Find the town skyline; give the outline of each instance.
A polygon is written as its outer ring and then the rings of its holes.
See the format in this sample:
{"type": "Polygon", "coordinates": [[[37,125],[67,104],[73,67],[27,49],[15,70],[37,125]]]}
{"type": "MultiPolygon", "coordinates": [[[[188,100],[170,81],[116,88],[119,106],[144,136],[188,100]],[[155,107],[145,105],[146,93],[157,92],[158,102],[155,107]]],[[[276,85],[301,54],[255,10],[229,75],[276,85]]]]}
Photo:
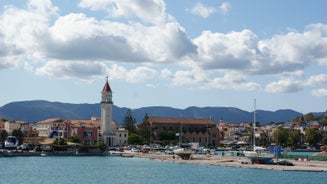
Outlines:
{"type": "Polygon", "coordinates": [[[2,47],[0,54],[0,83],[3,88],[0,106],[17,101],[42,100],[56,102],[80,104],[85,103],[99,103],[101,90],[107,75],[113,92],[113,101],[115,105],[133,109],[152,106],[165,106],[182,109],[193,106],[202,107],[234,107],[248,111],[253,111],[253,99],[257,98],[257,109],[272,111],[283,109],[291,109],[304,114],[311,112],[325,112],[327,108],[327,15],[325,9],[327,2],[322,0],[311,2],[287,0],[282,2],[270,1],[263,1],[240,2],[235,0],[223,1],[188,1],[184,0],[176,2],[171,0],[143,1],[134,1],[130,2],[110,0],[101,1],[79,0],[66,1],[54,0],[36,0],[14,1],[5,0],[0,2],[0,43],[2,47]]]}

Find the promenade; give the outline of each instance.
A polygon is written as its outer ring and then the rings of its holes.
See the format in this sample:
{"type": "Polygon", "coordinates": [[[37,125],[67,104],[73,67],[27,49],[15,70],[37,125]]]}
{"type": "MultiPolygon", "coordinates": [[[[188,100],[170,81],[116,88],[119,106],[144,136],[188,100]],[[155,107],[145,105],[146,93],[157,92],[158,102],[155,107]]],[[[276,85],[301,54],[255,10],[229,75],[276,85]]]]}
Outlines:
{"type": "Polygon", "coordinates": [[[257,164],[251,164],[247,158],[243,157],[229,156],[207,155],[201,155],[193,154],[189,160],[184,160],[180,158],[176,155],[175,156],[162,153],[144,153],[125,151],[122,156],[128,156],[132,155],[132,156],[141,158],[156,159],[163,162],[169,162],[185,164],[189,164],[210,165],[214,166],[233,167],[245,168],[258,169],[274,170],[287,171],[295,171],[318,172],[327,172],[327,162],[321,161],[303,161],[287,160],[294,164],[294,166],[273,165],[257,164]]]}

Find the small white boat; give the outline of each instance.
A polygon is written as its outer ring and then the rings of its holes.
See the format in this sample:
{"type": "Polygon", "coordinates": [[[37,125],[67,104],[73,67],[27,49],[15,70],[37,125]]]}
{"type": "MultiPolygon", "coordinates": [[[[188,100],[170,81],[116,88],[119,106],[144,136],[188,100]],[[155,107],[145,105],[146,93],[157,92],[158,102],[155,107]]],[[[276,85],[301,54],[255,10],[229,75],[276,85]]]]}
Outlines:
{"type": "Polygon", "coordinates": [[[244,151],[244,155],[253,163],[267,164],[272,162],[273,157],[274,159],[274,154],[269,153],[267,149],[262,147],[254,147],[254,150],[252,151],[244,151]]]}
{"type": "Polygon", "coordinates": [[[191,155],[193,152],[192,150],[187,150],[187,149],[185,150],[184,148],[180,148],[178,149],[174,149],[173,154],[176,154],[177,155],[181,158],[186,160],[190,159],[191,155]]]}
{"type": "Polygon", "coordinates": [[[246,156],[252,163],[265,164],[271,163],[273,158],[274,158],[274,154],[269,153],[267,149],[262,147],[259,147],[255,146],[255,132],[256,114],[256,101],[254,98],[254,115],[253,132],[253,151],[244,151],[245,158],[246,156]]]}

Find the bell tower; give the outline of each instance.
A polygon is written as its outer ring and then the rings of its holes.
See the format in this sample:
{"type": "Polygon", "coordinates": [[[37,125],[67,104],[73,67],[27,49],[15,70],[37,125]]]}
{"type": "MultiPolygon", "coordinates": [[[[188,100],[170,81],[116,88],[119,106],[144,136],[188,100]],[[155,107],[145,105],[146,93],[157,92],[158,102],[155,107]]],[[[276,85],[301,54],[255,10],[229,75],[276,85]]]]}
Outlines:
{"type": "Polygon", "coordinates": [[[101,132],[103,139],[103,140],[107,145],[112,146],[113,142],[112,131],[112,107],[113,103],[112,98],[112,92],[108,81],[108,77],[106,77],[106,81],[101,93],[101,132]]]}

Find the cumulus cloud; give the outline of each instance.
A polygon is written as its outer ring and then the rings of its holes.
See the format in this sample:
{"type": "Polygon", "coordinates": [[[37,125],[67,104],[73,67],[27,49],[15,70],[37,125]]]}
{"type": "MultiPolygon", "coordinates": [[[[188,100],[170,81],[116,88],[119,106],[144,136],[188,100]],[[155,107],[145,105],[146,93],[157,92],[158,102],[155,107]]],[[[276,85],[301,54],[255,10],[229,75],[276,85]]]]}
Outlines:
{"type": "Polygon", "coordinates": [[[166,9],[165,4],[163,0],[133,0],[133,2],[126,0],[82,0],[78,5],[83,8],[88,8],[94,11],[100,10],[107,12],[111,16],[117,18],[124,17],[130,20],[136,17],[144,22],[157,24],[165,22],[167,16],[165,10],[166,9]]]}
{"type": "Polygon", "coordinates": [[[65,16],[58,18],[54,25],[49,29],[50,37],[44,44],[46,49],[45,52],[51,57],[75,60],[76,59],[85,59],[112,60],[126,62],[165,62],[177,59],[195,51],[195,46],[188,38],[185,32],[177,22],[167,22],[166,24],[158,26],[146,26],[138,24],[128,24],[106,21],[98,21],[83,14],[70,14],[65,16]]]}
{"type": "Polygon", "coordinates": [[[311,92],[312,95],[318,97],[327,97],[327,89],[323,88],[315,90],[313,90],[311,92]]]}
{"type": "Polygon", "coordinates": [[[124,80],[127,82],[132,83],[143,82],[147,80],[147,79],[151,79],[155,78],[158,74],[159,73],[155,70],[148,67],[142,67],[144,66],[134,68],[129,70],[122,66],[116,65],[118,64],[113,64],[112,66],[108,71],[110,79],[123,80],[124,80]]]}
{"type": "Polygon", "coordinates": [[[261,88],[260,84],[254,82],[248,81],[243,77],[239,75],[229,74],[227,74],[222,77],[217,77],[210,81],[210,86],[213,86],[214,88],[223,89],[242,90],[250,91],[254,90],[258,90],[261,88]]]}
{"type": "MultiPolygon", "coordinates": [[[[60,9],[52,5],[50,0],[32,0],[27,3],[26,9],[22,9],[12,6],[5,6],[0,17],[0,69],[3,69],[25,65],[30,70],[36,70],[35,74],[61,78],[77,77],[83,79],[97,76],[110,74],[112,79],[123,80],[130,83],[143,82],[152,79],[166,79],[174,85],[190,85],[210,88],[255,90],[265,86],[265,90],[271,92],[295,92],[308,87],[316,87],[327,83],[326,74],[317,74],[307,73],[306,68],[316,63],[323,67],[327,66],[327,25],[319,23],[306,26],[302,32],[293,30],[260,40],[254,32],[248,29],[223,33],[204,30],[201,34],[190,39],[185,29],[166,12],[166,6],[163,0],[139,0],[131,1],[123,0],[119,1],[111,0],[82,0],[78,6],[87,9],[106,12],[108,16],[104,18],[90,17],[84,12],[59,15],[60,9]],[[252,81],[254,75],[268,77],[271,83],[252,81]],[[33,62],[26,64],[26,58],[37,61],[38,67],[33,62]],[[172,67],[163,69],[163,64],[168,64],[172,67]]],[[[191,10],[200,16],[207,17],[216,11],[213,7],[209,7],[199,3],[191,10]]],[[[219,11],[227,13],[231,7],[229,3],[222,3],[219,11]]]]}
{"type": "Polygon", "coordinates": [[[36,69],[36,74],[39,75],[43,75],[58,78],[64,79],[73,77],[80,78],[84,80],[97,76],[102,76],[107,75],[107,68],[105,64],[100,62],[74,62],[54,61],[49,61],[43,66],[36,69]]]}
{"type": "Polygon", "coordinates": [[[214,33],[210,31],[204,31],[201,35],[194,39],[194,42],[197,46],[199,64],[205,69],[230,69],[239,70],[251,67],[251,62],[256,59],[257,49],[257,36],[249,30],[244,30],[240,32],[233,32],[225,34],[218,33],[214,33]]]}
{"type": "Polygon", "coordinates": [[[326,84],[327,84],[327,74],[320,74],[318,75],[311,76],[306,80],[305,84],[309,86],[319,85],[326,84]]]}
{"type": "Polygon", "coordinates": [[[295,32],[290,32],[286,34],[275,35],[271,38],[259,40],[256,34],[249,30],[245,30],[238,32],[232,32],[224,34],[209,31],[205,31],[193,40],[197,48],[198,54],[196,59],[201,67],[205,69],[227,69],[237,71],[242,71],[248,74],[257,74],[261,75],[274,74],[280,74],[286,72],[293,72],[302,70],[312,62],[320,63],[326,59],[327,55],[325,51],[327,48],[327,38],[324,32],[326,25],[317,24],[317,25],[308,26],[303,33],[295,32]]]}
{"type": "Polygon", "coordinates": [[[206,6],[201,3],[198,3],[194,5],[195,6],[190,9],[185,10],[195,15],[205,18],[209,17],[210,15],[216,12],[216,9],[214,7],[206,6]]]}
{"type": "Polygon", "coordinates": [[[285,80],[280,80],[276,82],[273,82],[267,85],[265,89],[266,92],[273,93],[287,93],[296,92],[302,90],[303,90],[303,82],[301,81],[290,79],[283,79],[285,80]]]}

